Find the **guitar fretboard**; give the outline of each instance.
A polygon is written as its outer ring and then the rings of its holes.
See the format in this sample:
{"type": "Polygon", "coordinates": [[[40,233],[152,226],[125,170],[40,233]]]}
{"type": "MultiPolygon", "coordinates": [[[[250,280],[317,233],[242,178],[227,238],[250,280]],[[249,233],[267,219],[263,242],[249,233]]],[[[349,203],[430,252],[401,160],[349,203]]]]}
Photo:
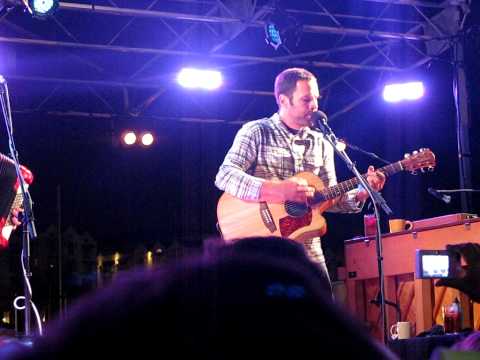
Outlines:
{"type": "Polygon", "coordinates": [[[21,208],[23,201],[23,196],[22,192],[18,189],[13,202],[10,208],[9,214],[7,218],[6,225],[7,226],[13,225],[12,218],[12,212],[14,209],[21,208]]]}
{"type": "MultiPolygon", "coordinates": [[[[314,198],[310,201],[311,205],[314,205],[318,203],[336,198],[357,187],[359,182],[358,178],[353,178],[316,192],[314,198]]],[[[383,172],[386,176],[390,176],[405,169],[402,165],[402,160],[383,167],[377,170],[383,172]]],[[[365,180],[367,178],[367,174],[362,174],[362,176],[365,180]]]]}

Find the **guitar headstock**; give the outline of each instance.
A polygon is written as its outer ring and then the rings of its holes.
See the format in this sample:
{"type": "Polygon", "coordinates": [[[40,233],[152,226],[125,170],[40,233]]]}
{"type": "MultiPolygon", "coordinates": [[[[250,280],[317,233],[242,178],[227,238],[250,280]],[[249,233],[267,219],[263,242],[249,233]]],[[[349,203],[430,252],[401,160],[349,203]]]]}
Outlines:
{"type": "Polygon", "coordinates": [[[417,151],[413,151],[412,154],[405,154],[405,159],[401,161],[403,167],[406,171],[410,171],[412,174],[416,174],[416,170],[423,172],[427,169],[429,171],[433,171],[436,164],[435,157],[434,153],[430,149],[426,148],[422,148],[417,151]]]}

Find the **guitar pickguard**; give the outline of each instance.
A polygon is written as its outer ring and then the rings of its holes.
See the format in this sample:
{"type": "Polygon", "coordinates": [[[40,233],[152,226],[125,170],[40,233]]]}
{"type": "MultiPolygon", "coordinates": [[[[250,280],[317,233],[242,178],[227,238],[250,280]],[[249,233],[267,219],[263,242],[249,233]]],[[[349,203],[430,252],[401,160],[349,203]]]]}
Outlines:
{"type": "Polygon", "coordinates": [[[292,233],[301,228],[310,225],[312,222],[312,211],[310,208],[307,213],[301,217],[296,217],[288,216],[280,219],[279,222],[280,228],[280,232],[282,237],[289,237],[292,233]]]}

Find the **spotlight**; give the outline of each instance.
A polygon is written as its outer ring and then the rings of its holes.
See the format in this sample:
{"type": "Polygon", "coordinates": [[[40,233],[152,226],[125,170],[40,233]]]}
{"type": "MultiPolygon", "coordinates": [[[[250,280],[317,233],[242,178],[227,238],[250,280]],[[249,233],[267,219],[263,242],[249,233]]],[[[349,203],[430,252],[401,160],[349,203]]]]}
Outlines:
{"type": "Polygon", "coordinates": [[[152,145],[154,141],[154,137],[153,137],[152,133],[148,132],[146,132],[142,134],[141,138],[141,142],[144,146],[148,146],[152,145]]]}
{"type": "Polygon", "coordinates": [[[182,86],[188,88],[199,88],[208,90],[212,90],[216,89],[220,87],[222,83],[222,75],[219,71],[209,70],[205,70],[190,68],[184,68],[178,73],[177,78],[177,82],[182,86]]]}
{"type": "Polygon", "coordinates": [[[132,131],[128,131],[123,134],[122,139],[124,143],[125,144],[129,146],[135,144],[135,143],[137,139],[136,134],[132,131]]]}
{"type": "Polygon", "coordinates": [[[421,98],[424,94],[424,86],[422,82],[408,82],[410,83],[396,84],[390,84],[385,86],[383,92],[383,97],[385,101],[390,102],[398,102],[406,100],[417,100],[421,98]]]}
{"type": "Polygon", "coordinates": [[[153,133],[149,131],[142,131],[141,133],[137,130],[127,130],[122,133],[121,138],[122,144],[126,146],[130,147],[136,144],[146,147],[151,146],[155,142],[155,138],[153,133]]]}
{"type": "Polygon", "coordinates": [[[59,5],[59,0],[22,0],[25,5],[30,13],[35,17],[42,18],[50,15],[55,12],[59,5]]]}

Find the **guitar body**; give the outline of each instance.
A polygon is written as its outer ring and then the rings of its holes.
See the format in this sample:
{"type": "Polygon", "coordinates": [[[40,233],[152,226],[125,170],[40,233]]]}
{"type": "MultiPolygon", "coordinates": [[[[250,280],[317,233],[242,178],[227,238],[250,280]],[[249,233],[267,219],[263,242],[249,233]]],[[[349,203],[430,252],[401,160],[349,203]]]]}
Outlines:
{"type": "MultiPolygon", "coordinates": [[[[311,238],[324,235],[327,230],[327,225],[322,213],[334,204],[335,200],[329,200],[316,205],[315,207],[310,207],[306,214],[296,215],[292,215],[288,213],[286,203],[274,203],[247,201],[239,199],[231,195],[224,193],[219,200],[217,208],[217,212],[218,224],[221,230],[223,238],[229,242],[239,238],[255,236],[279,236],[288,238],[302,243],[311,238]]],[[[306,172],[295,174],[295,178],[302,178],[306,180],[309,185],[313,187],[318,191],[326,189],[321,179],[312,173],[306,172]]]]}

